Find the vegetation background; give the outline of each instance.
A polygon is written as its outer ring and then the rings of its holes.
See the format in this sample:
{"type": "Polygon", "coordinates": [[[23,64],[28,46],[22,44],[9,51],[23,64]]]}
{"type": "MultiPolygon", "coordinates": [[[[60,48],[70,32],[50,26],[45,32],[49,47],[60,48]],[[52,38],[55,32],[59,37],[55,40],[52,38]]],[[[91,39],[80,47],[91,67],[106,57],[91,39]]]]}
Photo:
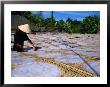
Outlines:
{"type": "Polygon", "coordinates": [[[83,33],[92,34],[99,33],[100,31],[100,17],[95,15],[84,17],[86,18],[82,20],[84,21],[74,20],[70,18],[69,17],[66,21],[62,20],[58,20],[60,21],[55,20],[54,15],[53,16],[54,11],[51,11],[51,16],[50,18],[46,18],[46,20],[42,15],[42,11],[38,11],[40,12],[37,14],[32,14],[32,12],[30,11],[12,11],[11,14],[14,15],[19,15],[24,17],[30,21],[31,25],[32,32],[42,32],[55,31],[62,32],[71,33],[69,34],[74,33],[83,33]]]}

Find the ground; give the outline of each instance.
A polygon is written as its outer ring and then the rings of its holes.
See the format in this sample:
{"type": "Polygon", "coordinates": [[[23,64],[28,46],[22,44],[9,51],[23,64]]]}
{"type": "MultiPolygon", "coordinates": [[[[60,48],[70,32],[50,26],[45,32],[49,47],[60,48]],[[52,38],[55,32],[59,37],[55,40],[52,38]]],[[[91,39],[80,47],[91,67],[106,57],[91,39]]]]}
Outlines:
{"type": "MultiPolygon", "coordinates": [[[[24,43],[24,49],[28,50],[26,51],[28,52],[20,52],[12,51],[11,54],[11,65],[12,71],[11,73],[12,77],[95,77],[100,76],[100,34],[76,34],[58,33],[51,33],[47,32],[49,33],[42,33],[30,34],[28,35],[30,39],[34,42],[37,47],[39,47],[37,51],[33,51],[30,44],[26,41],[24,43]]],[[[12,42],[14,38],[12,34],[12,42]]],[[[13,42],[12,45],[13,47],[13,42]]]]}

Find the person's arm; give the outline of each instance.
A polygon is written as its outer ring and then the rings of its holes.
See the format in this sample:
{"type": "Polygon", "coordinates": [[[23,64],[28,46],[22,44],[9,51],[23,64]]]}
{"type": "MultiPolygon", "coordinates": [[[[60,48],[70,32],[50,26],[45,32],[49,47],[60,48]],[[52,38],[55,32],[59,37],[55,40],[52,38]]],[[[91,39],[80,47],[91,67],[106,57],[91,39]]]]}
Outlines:
{"type": "Polygon", "coordinates": [[[36,49],[36,47],[35,47],[33,42],[28,38],[27,34],[25,34],[25,40],[29,40],[28,41],[33,47],[34,52],[36,49]]]}
{"type": "Polygon", "coordinates": [[[35,47],[33,42],[29,39],[28,40],[28,41],[33,47],[34,52],[36,49],[36,47],[35,47]]]}

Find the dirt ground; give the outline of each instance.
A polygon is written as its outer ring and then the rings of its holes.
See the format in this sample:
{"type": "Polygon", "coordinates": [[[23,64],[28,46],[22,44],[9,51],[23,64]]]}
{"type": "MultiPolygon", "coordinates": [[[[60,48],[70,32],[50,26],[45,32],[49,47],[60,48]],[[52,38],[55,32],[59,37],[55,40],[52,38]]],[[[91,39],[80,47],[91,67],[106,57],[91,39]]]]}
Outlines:
{"type": "MultiPolygon", "coordinates": [[[[12,71],[11,73],[12,77],[95,77],[100,76],[100,34],[76,34],[58,33],[51,33],[47,32],[49,33],[42,33],[30,34],[28,35],[29,37],[35,44],[38,49],[37,51],[33,51],[30,44],[26,41],[24,43],[24,49],[28,51],[26,52],[20,52],[12,51],[11,54],[11,65],[12,71]]],[[[12,36],[12,42],[14,39],[13,34],[12,36]]],[[[12,45],[13,47],[13,42],[12,45]]]]}

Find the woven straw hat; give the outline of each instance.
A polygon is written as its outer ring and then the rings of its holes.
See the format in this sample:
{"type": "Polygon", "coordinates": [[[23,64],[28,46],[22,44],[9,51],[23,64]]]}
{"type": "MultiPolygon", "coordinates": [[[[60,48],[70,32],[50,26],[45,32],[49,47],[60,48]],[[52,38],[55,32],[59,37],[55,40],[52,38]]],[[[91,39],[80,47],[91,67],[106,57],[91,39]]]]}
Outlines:
{"type": "Polygon", "coordinates": [[[26,33],[30,33],[30,28],[28,24],[23,24],[25,25],[21,25],[17,27],[22,31],[26,33]]]}

